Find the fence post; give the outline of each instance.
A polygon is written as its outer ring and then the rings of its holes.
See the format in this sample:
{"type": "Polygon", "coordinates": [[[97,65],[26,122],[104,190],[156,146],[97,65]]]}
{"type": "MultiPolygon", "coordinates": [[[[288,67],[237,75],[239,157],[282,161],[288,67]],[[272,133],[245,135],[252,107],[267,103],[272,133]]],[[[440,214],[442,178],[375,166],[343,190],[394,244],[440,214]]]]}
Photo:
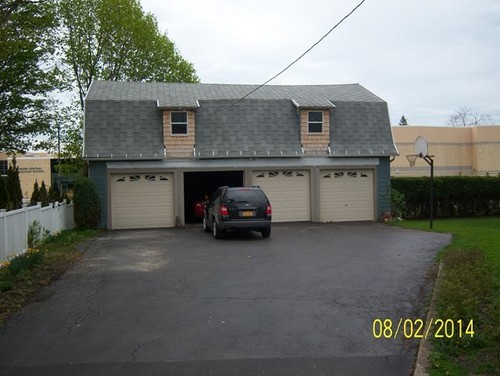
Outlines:
{"type": "Polygon", "coordinates": [[[27,250],[28,248],[28,233],[29,229],[28,212],[28,205],[27,203],[23,203],[22,206],[23,212],[24,210],[25,229],[25,238],[24,249],[27,250]]]}

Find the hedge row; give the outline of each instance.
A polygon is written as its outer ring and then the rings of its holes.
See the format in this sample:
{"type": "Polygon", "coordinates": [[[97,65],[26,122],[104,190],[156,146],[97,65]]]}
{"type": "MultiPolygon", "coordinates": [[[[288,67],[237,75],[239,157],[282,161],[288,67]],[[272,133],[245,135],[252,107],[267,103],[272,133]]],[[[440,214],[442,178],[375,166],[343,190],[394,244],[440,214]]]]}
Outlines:
{"type": "MultiPolygon", "coordinates": [[[[465,176],[452,176],[448,177],[434,177],[434,217],[455,217],[500,215],[500,177],[484,176],[477,177],[465,176]]],[[[427,218],[429,215],[430,177],[392,177],[391,182],[392,188],[405,195],[405,204],[404,217],[409,218],[427,218]]]]}

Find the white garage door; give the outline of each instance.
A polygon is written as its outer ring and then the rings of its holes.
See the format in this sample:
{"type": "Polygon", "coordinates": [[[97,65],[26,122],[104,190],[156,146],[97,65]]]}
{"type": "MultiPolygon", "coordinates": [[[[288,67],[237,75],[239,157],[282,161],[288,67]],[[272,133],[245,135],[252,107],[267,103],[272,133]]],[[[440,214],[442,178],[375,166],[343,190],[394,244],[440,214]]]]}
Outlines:
{"type": "Polygon", "coordinates": [[[111,175],[111,197],[112,225],[112,229],[150,228],[167,227],[173,227],[175,223],[174,212],[173,174],[129,174],[125,175],[111,175]]]}
{"type": "Polygon", "coordinates": [[[310,180],[308,171],[298,171],[288,170],[286,171],[255,171],[253,177],[253,184],[261,187],[268,197],[271,203],[273,212],[272,217],[273,221],[279,222],[298,221],[310,221],[310,180]]]}
{"type": "Polygon", "coordinates": [[[374,197],[373,170],[332,170],[330,171],[321,171],[320,176],[320,209],[322,222],[357,221],[374,219],[374,197]]]}

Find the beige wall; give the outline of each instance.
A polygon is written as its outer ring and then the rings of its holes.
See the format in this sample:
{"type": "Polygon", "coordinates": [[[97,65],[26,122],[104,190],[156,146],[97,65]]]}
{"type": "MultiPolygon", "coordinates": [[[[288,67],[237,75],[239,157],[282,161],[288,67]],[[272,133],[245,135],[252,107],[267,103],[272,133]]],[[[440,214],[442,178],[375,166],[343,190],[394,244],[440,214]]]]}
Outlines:
{"type": "Polygon", "coordinates": [[[418,136],[423,136],[428,142],[428,154],[434,156],[434,172],[435,176],[472,175],[500,175],[500,126],[449,127],[413,126],[397,126],[392,128],[395,143],[400,154],[391,164],[391,176],[429,176],[430,172],[428,164],[422,159],[418,158],[414,167],[410,168],[406,155],[415,153],[415,141],[418,136]]]}
{"type": "MultiPolygon", "coordinates": [[[[21,189],[23,194],[23,198],[30,200],[35,180],[38,180],[39,186],[43,180],[48,190],[51,185],[51,156],[45,153],[29,153],[25,156],[17,156],[16,159],[19,170],[19,174],[21,185],[21,189]]],[[[5,153],[0,153],[0,160],[12,160],[12,158],[7,156],[5,153]]]]}

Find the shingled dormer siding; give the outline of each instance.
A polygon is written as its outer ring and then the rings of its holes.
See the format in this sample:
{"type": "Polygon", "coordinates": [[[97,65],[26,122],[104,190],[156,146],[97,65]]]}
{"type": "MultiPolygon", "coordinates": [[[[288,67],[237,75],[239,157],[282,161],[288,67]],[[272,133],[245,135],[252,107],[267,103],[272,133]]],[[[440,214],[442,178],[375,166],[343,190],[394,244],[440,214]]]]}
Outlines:
{"type": "Polygon", "coordinates": [[[163,133],[164,143],[166,150],[166,156],[172,158],[178,158],[193,157],[193,147],[195,144],[195,115],[193,110],[163,110],[163,133]],[[172,112],[187,112],[187,134],[176,134],[172,132],[171,116],[172,112]]]}
{"type": "Polygon", "coordinates": [[[300,116],[301,142],[304,149],[304,154],[326,154],[330,140],[330,110],[304,109],[300,109],[300,116]],[[317,112],[322,112],[323,118],[322,132],[318,133],[313,133],[309,132],[309,121],[308,117],[310,111],[317,112]]]}

